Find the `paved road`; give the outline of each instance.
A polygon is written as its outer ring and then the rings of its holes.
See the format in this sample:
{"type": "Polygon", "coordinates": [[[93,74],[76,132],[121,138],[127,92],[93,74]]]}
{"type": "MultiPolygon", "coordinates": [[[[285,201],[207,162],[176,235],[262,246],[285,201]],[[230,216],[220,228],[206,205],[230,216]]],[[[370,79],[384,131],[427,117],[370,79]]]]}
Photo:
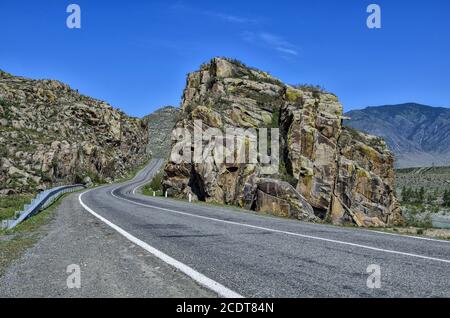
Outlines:
{"type": "Polygon", "coordinates": [[[189,203],[171,199],[139,195],[139,186],[145,183],[162,165],[162,160],[154,160],[135,179],[128,183],[95,189],[81,195],[79,201],[84,208],[146,251],[177,267],[202,284],[207,286],[224,296],[265,297],[450,297],[450,242],[415,238],[384,234],[363,229],[345,228],[323,225],[318,225],[254,214],[237,209],[189,203]],[[372,263],[381,267],[381,288],[367,288],[368,268],[372,263]]]}
{"type": "Polygon", "coordinates": [[[54,218],[50,223],[39,230],[39,236],[43,237],[21,257],[12,263],[0,277],[0,297],[81,297],[85,298],[100,297],[218,297],[215,293],[201,286],[190,278],[144,250],[124,237],[107,225],[88,213],[79,203],[78,193],[74,193],[65,198],[52,214],[54,218]],[[73,264],[80,266],[81,288],[68,288],[67,279],[72,272],[68,273],[66,268],[73,264]]]}

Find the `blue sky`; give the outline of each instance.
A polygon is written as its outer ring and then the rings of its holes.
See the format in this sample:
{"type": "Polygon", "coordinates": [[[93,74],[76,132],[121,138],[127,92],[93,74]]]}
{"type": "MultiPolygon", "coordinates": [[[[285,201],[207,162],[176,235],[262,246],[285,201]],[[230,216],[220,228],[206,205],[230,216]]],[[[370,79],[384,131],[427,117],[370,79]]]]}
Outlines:
{"type": "Polygon", "coordinates": [[[408,102],[416,102],[437,106],[450,107],[450,0],[415,1],[399,0],[381,1],[377,0],[255,1],[182,1],[130,0],[126,1],[84,0],[53,0],[27,1],[0,1],[0,68],[13,74],[34,78],[49,78],[63,81],[87,95],[104,100],[133,116],[143,116],[163,105],[179,105],[187,73],[198,69],[199,65],[215,56],[229,56],[266,71],[288,83],[305,83],[318,84],[338,95],[346,111],[367,106],[408,102]],[[369,30],[366,25],[366,7],[373,2],[382,7],[382,30],[369,30]],[[66,27],[66,7],[72,3],[80,5],[82,12],[82,30],[71,30],[66,27]]]}

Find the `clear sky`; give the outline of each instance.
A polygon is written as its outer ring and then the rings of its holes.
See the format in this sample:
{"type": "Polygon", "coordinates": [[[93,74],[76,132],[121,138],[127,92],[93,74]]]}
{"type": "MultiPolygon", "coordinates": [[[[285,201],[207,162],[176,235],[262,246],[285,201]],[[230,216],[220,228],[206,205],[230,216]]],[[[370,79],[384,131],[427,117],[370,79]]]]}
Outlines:
{"type": "Polygon", "coordinates": [[[143,116],[163,105],[179,105],[187,74],[216,55],[236,58],[247,64],[269,72],[276,77],[290,84],[306,83],[317,84],[338,95],[346,111],[367,106],[411,102],[450,107],[450,1],[446,0],[370,0],[309,0],[275,1],[229,0],[225,1],[131,0],[126,1],[106,0],[71,0],[9,1],[1,0],[0,5],[0,68],[13,74],[34,78],[49,78],[63,81],[87,95],[104,100],[134,116],[143,116]],[[372,3],[380,4],[382,11],[382,28],[378,30],[367,29],[367,6],[372,3]],[[68,29],[66,25],[66,8],[71,2],[81,6],[81,30],[68,29]]]}

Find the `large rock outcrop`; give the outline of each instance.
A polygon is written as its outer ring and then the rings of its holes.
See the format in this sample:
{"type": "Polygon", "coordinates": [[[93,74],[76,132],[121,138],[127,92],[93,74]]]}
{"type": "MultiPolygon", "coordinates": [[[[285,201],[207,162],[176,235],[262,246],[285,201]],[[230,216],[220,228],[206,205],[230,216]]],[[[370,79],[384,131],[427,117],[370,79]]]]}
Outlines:
{"type": "Polygon", "coordinates": [[[0,70],[0,190],[2,194],[26,192],[33,192],[55,185],[80,182],[89,177],[95,181],[110,180],[124,176],[127,170],[148,160],[145,146],[148,140],[147,129],[142,120],[129,117],[122,112],[101,101],[81,95],[67,85],[53,80],[34,80],[13,76],[0,70]]]}
{"type": "Polygon", "coordinates": [[[318,222],[327,221],[337,224],[352,223],[362,226],[381,226],[401,222],[401,212],[394,194],[393,157],[382,140],[343,127],[342,107],[336,96],[314,87],[294,87],[284,84],[266,73],[246,66],[237,61],[224,58],[215,58],[209,63],[203,65],[199,71],[189,74],[182,102],[180,118],[176,126],[179,130],[173,136],[178,139],[173,145],[172,158],[165,167],[164,187],[171,195],[183,197],[189,194],[200,200],[230,204],[277,215],[318,222]],[[281,159],[276,163],[279,168],[277,173],[269,173],[261,159],[264,154],[259,153],[256,161],[239,164],[221,160],[214,145],[221,144],[225,149],[225,156],[231,151],[233,155],[250,147],[248,141],[256,136],[236,135],[235,150],[228,149],[227,135],[222,138],[183,141],[180,137],[186,131],[193,135],[196,130],[205,133],[213,131],[220,133],[233,127],[245,129],[268,128],[279,128],[281,159]],[[190,155],[200,145],[204,147],[203,160],[192,161],[190,155]]]}

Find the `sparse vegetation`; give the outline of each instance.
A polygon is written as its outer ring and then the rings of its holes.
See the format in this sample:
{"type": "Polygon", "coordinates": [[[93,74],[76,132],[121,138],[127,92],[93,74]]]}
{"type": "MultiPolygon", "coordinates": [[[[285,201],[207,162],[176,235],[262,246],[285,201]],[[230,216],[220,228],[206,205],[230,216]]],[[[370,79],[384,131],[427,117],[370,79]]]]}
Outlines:
{"type": "MultiPolygon", "coordinates": [[[[54,211],[59,205],[61,201],[66,195],[64,195],[58,200],[45,210],[20,224],[12,230],[0,230],[0,277],[2,273],[12,261],[19,258],[25,251],[36,243],[43,234],[40,230],[42,226],[47,224],[52,220],[54,211]]],[[[14,200],[12,196],[10,200],[14,200]]],[[[2,200],[0,202],[7,202],[2,200]]]]}
{"type": "Polygon", "coordinates": [[[280,126],[280,110],[281,109],[277,108],[273,111],[272,116],[272,120],[270,128],[279,128],[280,126]]]}
{"type": "Polygon", "coordinates": [[[438,191],[442,195],[446,191],[450,191],[450,167],[428,167],[426,168],[412,168],[402,169],[396,170],[396,179],[397,189],[399,192],[405,187],[410,187],[414,189],[419,189],[423,186],[427,193],[438,191]]]}
{"type": "Polygon", "coordinates": [[[429,168],[403,169],[397,171],[397,192],[402,205],[404,218],[409,226],[424,228],[431,228],[431,216],[434,214],[446,215],[449,211],[450,205],[450,183],[446,180],[450,180],[450,168],[444,167],[431,167],[429,168]]]}
{"type": "Polygon", "coordinates": [[[154,176],[150,183],[149,183],[142,188],[142,190],[143,194],[148,195],[153,195],[153,192],[162,193],[162,183],[164,171],[161,171],[154,176]]]}
{"type": "Polygon", "coordinates": [[[243,78],[247,77],[249,80],[276,85],[282,85],[281,81],[271,76],[269,73],[261,71],[256,68],[248,66],[242,62],[236,59],[223,57],[223,59],[239,67],[239,69],[235,75],[237,77],[243,77],[243,78]]]}
{"type": "Polygon", "coordinates": [[[33,197],[33,194],[23,194],[21,195],[11,195],[3,197],[0,197],[0,220],[11,219],[14,217],[14,213],[23,209],[24,205],[30,203],[33,197]]]}
{"type": "Polygon", "coordinates": [[[287,172],[286,165],[283,160],[280,160],[279,168],[280,178],[281,180],[290,184],[295,188],[297,186],[298,180],[293,176],[287,172]]]}
{"type": "Polygon", "coordinates": [[[292,85],[294,88],[299,89],[313,93],[314,96],[318,96],[320,94],[327,93],[327,92],[323,87],[319,85],[303,84],[295,84],[297,85],[292,85]]]}
{"type": "Polygon", "coordinates": [[[445,190],[444,194],[443,195],[443,201],[442,205],[445,207],[450,207],[450,190],[445,190]]]}
{"type": "Polygon", "coordinates": [[[15,106],[16,106],[15,104],[5,99],[1,98],[0,99],[0,106],[2,107],[3,111],[3,117],[6,119],[11,119],[13,114],[11,109],[15,106]]]}

